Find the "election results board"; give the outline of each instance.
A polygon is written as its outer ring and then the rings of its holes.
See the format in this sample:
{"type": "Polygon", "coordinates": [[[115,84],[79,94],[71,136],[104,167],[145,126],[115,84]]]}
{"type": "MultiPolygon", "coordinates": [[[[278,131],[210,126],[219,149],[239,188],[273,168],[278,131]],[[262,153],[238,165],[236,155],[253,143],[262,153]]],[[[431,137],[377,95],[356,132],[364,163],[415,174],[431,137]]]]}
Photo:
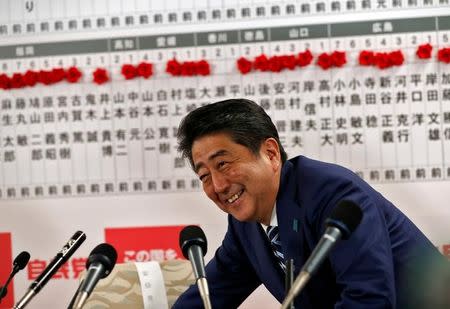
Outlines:
{"type": "MultiPolygon", "coordinates": [[[[450,217],[448,182],[450,174],[450,3],[445,0],[236,1],[106,1],[64,0],[18,1],[0,0],[0,233],[3,251],[0,261],[11,261],[21,250],[28,250],[33,258],[25,270],[17,276],[2,306],[10,307],[22,294],[73,232],[81,229],[87,234],[87,241],[32,302],[36,308],[66,306],[76,288],[85,260],[94,246],[105,241],[113,243],[124,258],[119,262],[179,259],[178,241],[168,237],[164,245],[158,240],[189,224],[199,224],[205,231],[210,246],[206,259],[211,259],[226,230],[226,217],[203,195],[200,181],[177,151],[176,133],[180,121],[189,111],[206,104],[232,98],[248,98],[260,104],[273,119],[289,157],[303,155],[348,167],[371,184],[411,218],[445,256],[450,256],[450,241],[447,221],[450,217]]],[[[262,287],[241,308],[278,307],[276,301],[262,287]]],[[[6,278],[9,263],[0,266],[0,279],[6,278]]]]}
{"type": "MultiPolygon", "coordinates": [[[[214,23],[215,31],[207,31],[200,21],[181,28],[171,24],[170,14],[157,25],[155,14],[150,25],[150,15],[126,16],[122,28],[119,18],[94,18],[2,25],[4,42],[12,42],[0,46],[0,69],[7,80],[1,94],[0,197],[6,199],[184,191],[199,191],[200,183],[176,150],[176,128],[184,115],[199,106],[224,99],[245,97],[254,100],[266,110],[275,122],[282,142],[290,157],[301,154],[349,167],[366,180],[373,183],[445,180],[450,177],[450,73],[442,51],[449,53],[450,15],[386,19],[381,6],[377,19],[366,21],[324,22],[305,24],[302,18],[295,18],[305,5],[294,5],[294,9],[284,3],[232,10],[234,14],[247,12],[258,16],[262,12],[284,12],[283,26],[277,26],[277,19],[256,28],[243,17],[230,24],[229,20],[214,23]],[[270,65],[279,58],[297,57],[306,51],[313,57],[308,64],[264,70],[258,68],[258,59],[270,65]],[[202,61],[208,66],[206,73],[171,74],[169,67],[174,60],[180,65],[202,61]],[[382,62],[391,61],[388,56],[396,52],[402,59],[396,65],[368,64],[361,58],[364,53],[388,55],[382,62]],[[123,66],[137,66],[143,63],[151,66],[151,76],[130,78],[123,71],[123,66]],[[75,83],[64,78],[52,83],[52,71],[66,71],[77,68],[81,77],[75,83]],[[327,66],[320,62],[321,56],[332,58],[335,53],[343,54],[343,64],[327,66]],[[19,79],[31,70],[38,81],[33,86],[19,79]],[[416,53],[424,46],[432,47],[428,58],[419,58],[416,53]],[[130,23],[135,26],[137,35],[127,35],[123,28],[130,23]],[[252,69],[247,73],[239,60],[246,60],[252,69]],[[104,72],[105,81],[94,78],[99,71],[104,72]],[[119,37],[114,36],[114,19],[118,24],[119,37]],[[80,39],[80,34],[89,30],[89,39],[80,39]],[[159,34],[145,35],[146,26],[159,34]],[[34,28],[32,36],[26,31],[34,28]],[[135,24],[146,20],[148,24],[135,24]]],[[[310,3],[309,10],[320,8],[323,3],[333,13],[338,6],[347,15],[352,1],[310,3]]],[[[230,13],[225,5],[220,11],[185,11],[206,14],[205,24],[214,22],[214,12],[230,13]]],[[[360,5],[369,5],[377,12],[378,2],[362,1],[360,5]]]]}

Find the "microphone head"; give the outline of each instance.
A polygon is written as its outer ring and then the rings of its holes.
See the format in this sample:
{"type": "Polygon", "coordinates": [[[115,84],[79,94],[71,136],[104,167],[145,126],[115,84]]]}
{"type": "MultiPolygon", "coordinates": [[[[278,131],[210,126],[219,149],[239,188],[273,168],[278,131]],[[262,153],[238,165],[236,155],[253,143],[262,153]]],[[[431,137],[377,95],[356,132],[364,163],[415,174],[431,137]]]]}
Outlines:
{"type": "Polygon", "coordinates": [[[337,206],[332,210],[330,217],[326,219],[326,225],[335,227],[339,229],[342,233],[342,239],[348,239],[349,237],[361,222],[363,214],[359,206],[355,203],[348,200],[344,200],[339,202],[337,206]]]}
{"type": "Polygon", "coordinates": [[[86,269],[88,269],[92,263],[100,263],[105,267],[105,271],[101,278],[103,279],[108,276],[114,267],[117,260],[117,252],[114,247],[107,243],[103,243],[96,246],[91,252],[86,263],[86,269]]]}
{"type": "Polygon", "coordinates": [[[81,245],[85,240],[86,239],[86,235],[84,232],[80,231],[76,231],[66,244],[64,246],[58,254],[62,257],[61,261],[65,263],[81,245]]]}
{"type": "Polygon", "coordinates": [[[23,251],[14,259],[13,263],[14,267],[18,269],[16,270],[22,270],[26,266],[29,261],[30,257],[30,255],[27,251],[23,251]]]}
{"type": "Polygon", "coordinates": [[[188,253],[189,248],[193,245],[197,245],[201,248],[203,256],[207,253],[207,242],[206,237],[202,229],[199,226],[191,225],[185,227],[180,233],[179,240],[179,244],[185,258],[189,260],[188,253]]]}

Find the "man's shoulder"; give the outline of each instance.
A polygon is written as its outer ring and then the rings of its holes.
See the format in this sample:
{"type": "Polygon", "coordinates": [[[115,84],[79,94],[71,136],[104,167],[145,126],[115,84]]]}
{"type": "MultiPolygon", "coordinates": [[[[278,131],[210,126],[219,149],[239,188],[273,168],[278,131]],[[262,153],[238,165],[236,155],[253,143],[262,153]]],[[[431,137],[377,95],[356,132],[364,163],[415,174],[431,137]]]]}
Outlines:
{"type": "Polygon", "coordinates": [[[310,180],[317,180],[322,178],[329,179],[343,179],[341,180],[350,179],[354,179],[359,180],[358,176],[346,167],[336,164],[317,160],[309,158],[301,155],[296,157],[289,159],[287,164],[290,165],[290,169],[297,175],[301,178],[306,178],[310,180]]]}
{"type": "Polygon", "coordinates": [[[282,180],[282,195],[289,195],[300,204],[308,208],[307,215],[315,216],[314,213],[329,204],[335,204],[338,200],[349,197],[375,195],[376,191],[357,175],[350,170],[342,166],[335,164],[311,159],[304,156],[299,156],[286,161],[286,167],[285,176],[282,180]],[[292,197],[292,191],[295,191],[292,197]]]}

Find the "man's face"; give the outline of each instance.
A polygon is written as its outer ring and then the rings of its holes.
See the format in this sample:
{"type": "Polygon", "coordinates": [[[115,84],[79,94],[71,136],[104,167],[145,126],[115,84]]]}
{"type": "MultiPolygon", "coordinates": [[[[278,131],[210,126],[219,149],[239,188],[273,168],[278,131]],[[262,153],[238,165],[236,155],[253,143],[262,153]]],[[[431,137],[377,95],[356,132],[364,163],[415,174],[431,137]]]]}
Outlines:
{"type": "Polygon", "coordinates": [[[235,143],[227,133],[216,133],[201,137],[194,142],[192,148],[192,157],[195,171],[202,182],[204,192],[223,211],[230,214],[239,221],[255,221],[267,224],[269,223],[278,190],[280,178],[281,162],[279,148],[275,139],[269,138],[262,143],[257,156],[245,146],[235,143]]]}

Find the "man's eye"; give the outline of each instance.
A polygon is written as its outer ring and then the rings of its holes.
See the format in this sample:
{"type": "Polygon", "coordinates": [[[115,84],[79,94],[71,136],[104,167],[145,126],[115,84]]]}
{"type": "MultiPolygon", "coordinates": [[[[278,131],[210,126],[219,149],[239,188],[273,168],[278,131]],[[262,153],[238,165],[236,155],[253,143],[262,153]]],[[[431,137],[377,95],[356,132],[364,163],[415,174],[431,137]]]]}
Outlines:
{"type": "Polygon", "coordinates": [[[207,178],[208,174],[204,174],[199,176],[200,181],[204,182],[207,178]]]}
{"type": "Polygon", "coordinates": [[[217,164],[218,168],[221,168],[226,165],[226,162],[225,161],[221,161],[217,164]]]}

